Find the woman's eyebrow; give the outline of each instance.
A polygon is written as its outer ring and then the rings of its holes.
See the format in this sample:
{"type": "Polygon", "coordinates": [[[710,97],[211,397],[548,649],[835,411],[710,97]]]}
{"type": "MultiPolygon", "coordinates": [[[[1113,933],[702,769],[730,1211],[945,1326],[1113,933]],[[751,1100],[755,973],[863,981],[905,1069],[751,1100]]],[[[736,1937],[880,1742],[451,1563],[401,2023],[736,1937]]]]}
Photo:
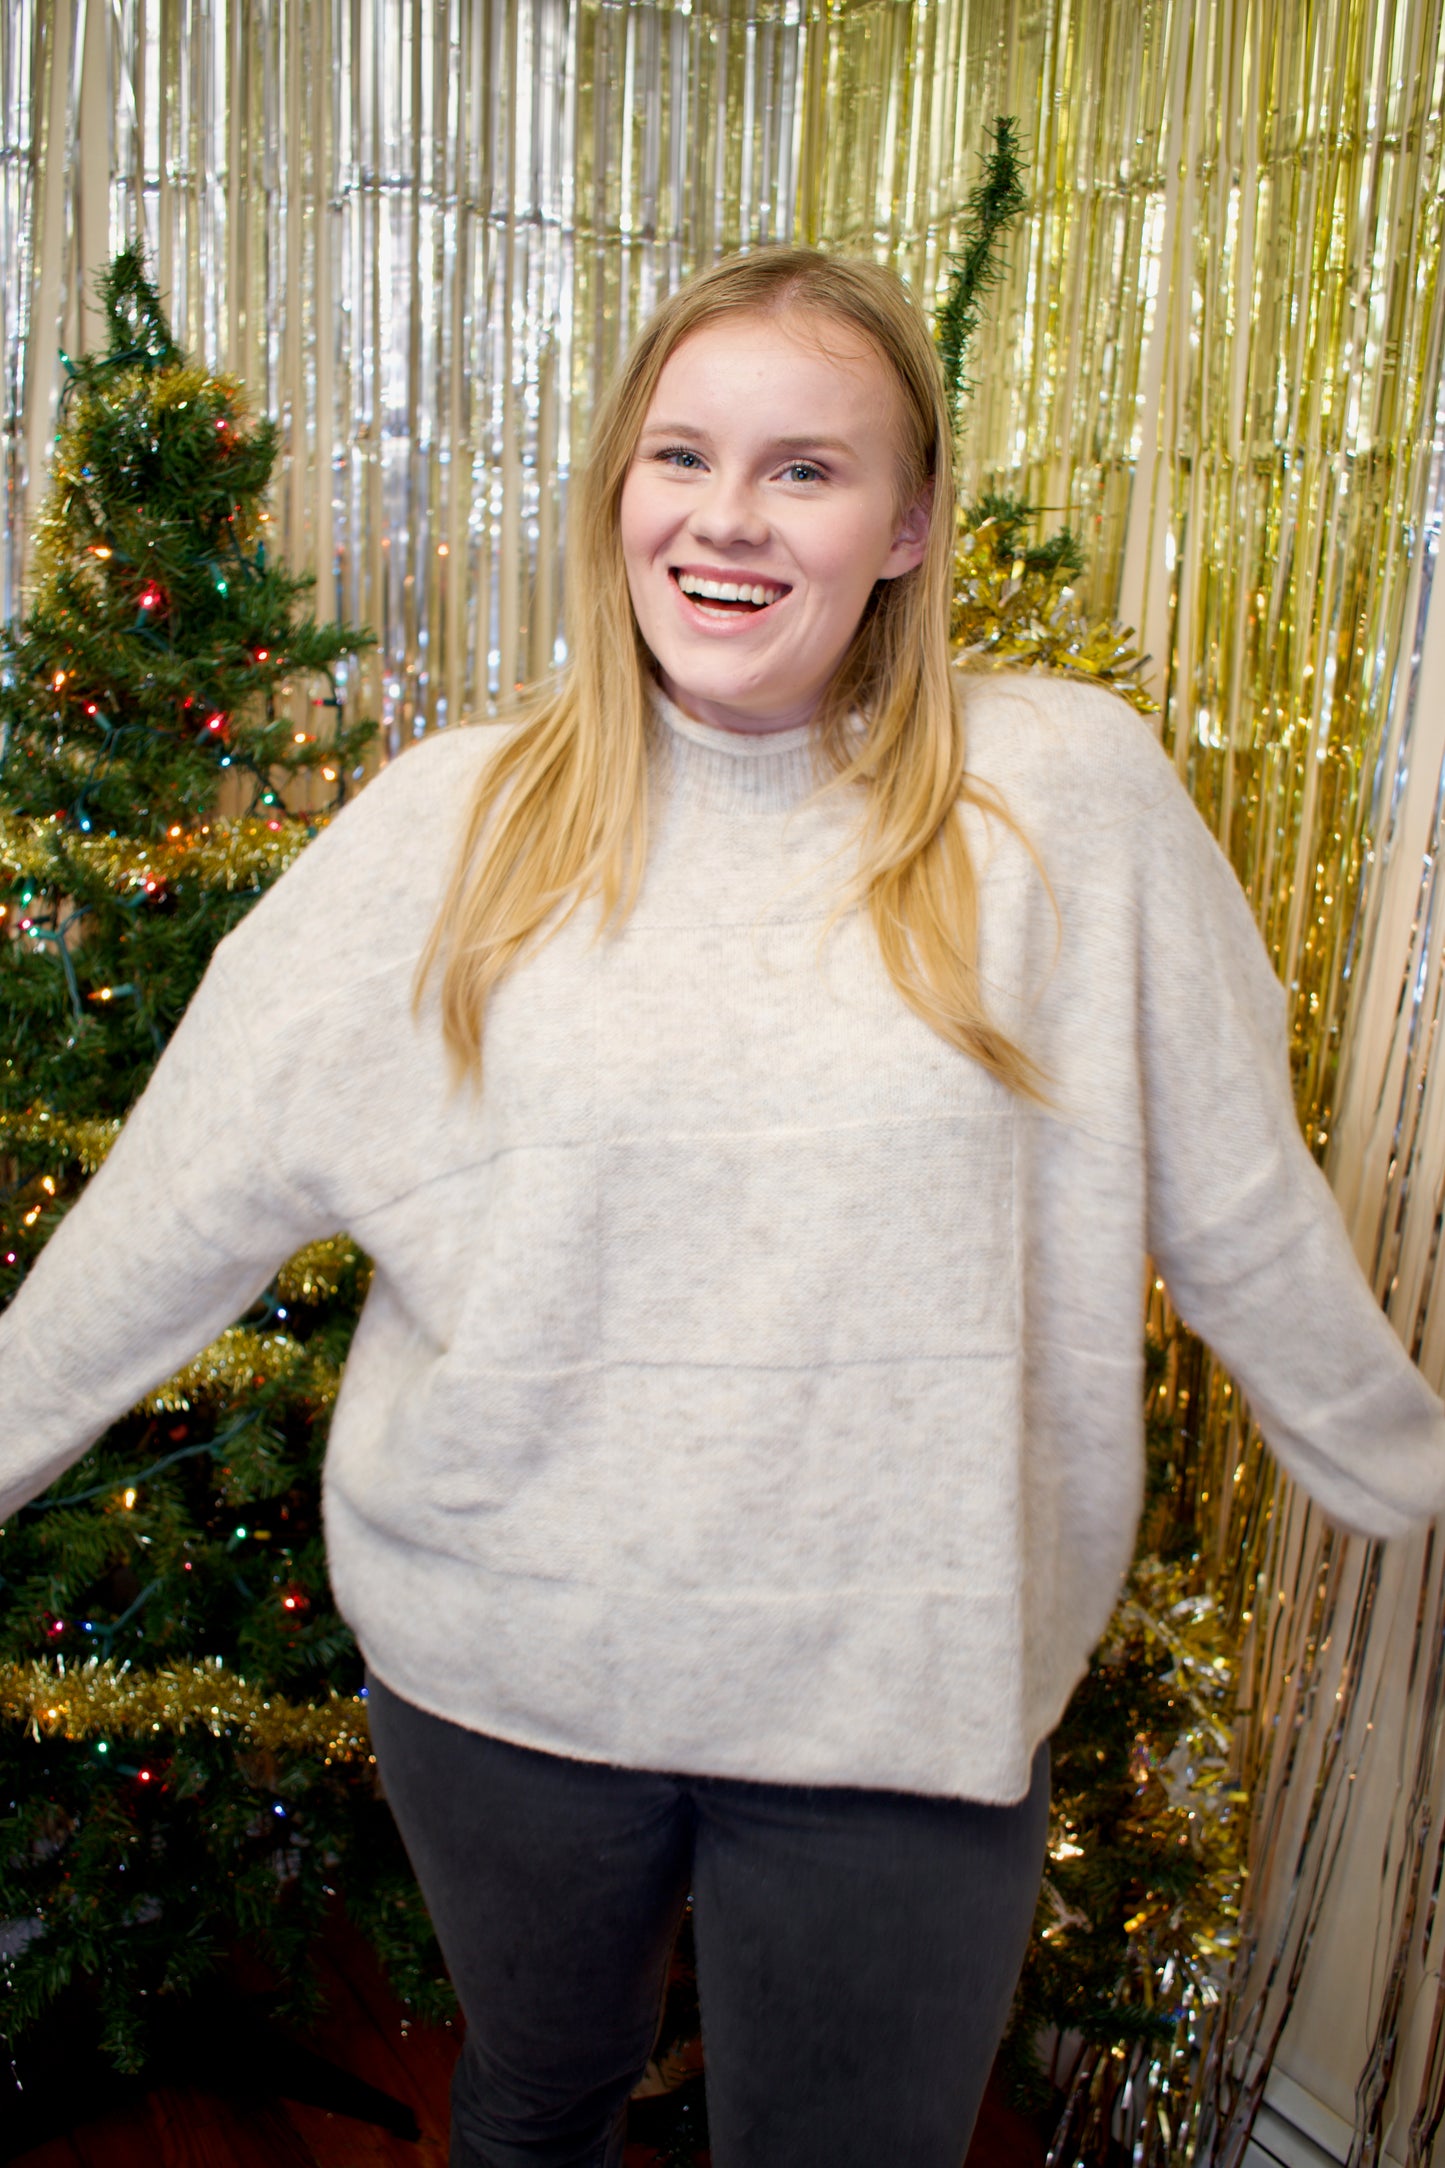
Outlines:
{"type": "Polygon", "coordinates": [[[708,434],[705,429],[691,423],[661,419],[655,420],[650,419],[643,424],[642,435],[671,435],[692,437],[702,441],[708,434]]]}
{"type": "Polygon", "coordinates": [[[783,451],[799,451],[814,450],[839,454],[852,455],[857,448],[849,440],[823,436],[810,435],[773,439],[771,448],[783,451]]]}
{"type": "MultiPolygon", "coordinates": [[[[852,456],[856,453],[856,446],[848,440],[816,435],[782,436],[770,440],[765,448],[768,452],[789,452],[818,451],[852,456]]],[[[642,434],[649,437],[656,435],[686,437],[700,443],[711,442],[710,434],[705,427],[681,421],[657,420],[645,424],[642,434]]]]}

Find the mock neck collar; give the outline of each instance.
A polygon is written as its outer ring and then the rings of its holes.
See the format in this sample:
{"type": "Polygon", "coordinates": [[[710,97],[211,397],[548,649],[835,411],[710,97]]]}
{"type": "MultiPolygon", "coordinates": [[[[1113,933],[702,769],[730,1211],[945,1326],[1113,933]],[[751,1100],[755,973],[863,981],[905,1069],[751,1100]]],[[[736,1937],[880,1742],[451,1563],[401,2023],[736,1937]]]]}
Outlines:
{"type": "Polygon", "coordinates": [[[729,730],[688,717],[654,684],[649,689],[650,703],[660,726],[657,740],[668,759],[673,786],[716,806],[756,812],[791,811],[809,795],[819,780],[815,751],[815,733],[811,723],[772,733],[752,733],[729,730]]]}
{"type": "Polygon", "coordinates": [[[733,730],[699,721],[688,715],[654,683],[649,692],[656,708],[672,730],[691,741],[740,758],[766,757],[770,753],[793,752],[812,743],[814,734],[812,723],[805,723],[783,731],[753,733],[733,730]]]}

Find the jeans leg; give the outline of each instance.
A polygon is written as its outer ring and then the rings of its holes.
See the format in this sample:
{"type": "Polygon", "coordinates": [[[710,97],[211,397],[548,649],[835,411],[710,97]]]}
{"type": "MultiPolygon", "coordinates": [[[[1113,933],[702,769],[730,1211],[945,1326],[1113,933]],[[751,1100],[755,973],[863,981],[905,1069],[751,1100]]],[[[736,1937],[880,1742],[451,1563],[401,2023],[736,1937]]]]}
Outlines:
{"type": "Polygon", "coordinates": [[[474,1734],[414,1708],[371,1677],[368,1709],[382,1783],[425,1897],[467,2023],[453,2088],[452,2168],[616,2168],[621,2160],[627,2101],[655,2044],[670,1953],[689,1889],[693,1818],[685,1792],[668,1777],[575,1761],[474,1734]]]}
{"type": "Polygon", "coordinates": [[[1040,1748],[1026,1800],[1006,1808],[883,1791],[695,1782],[698,1817],[693,1893],[710,2130],[715,2168],[872,2168],[891,2160],[916,2168],[961,2168],[1028,1942],[1042,1871],[1049,1796],[1048,1750],[1040,1748]]]}

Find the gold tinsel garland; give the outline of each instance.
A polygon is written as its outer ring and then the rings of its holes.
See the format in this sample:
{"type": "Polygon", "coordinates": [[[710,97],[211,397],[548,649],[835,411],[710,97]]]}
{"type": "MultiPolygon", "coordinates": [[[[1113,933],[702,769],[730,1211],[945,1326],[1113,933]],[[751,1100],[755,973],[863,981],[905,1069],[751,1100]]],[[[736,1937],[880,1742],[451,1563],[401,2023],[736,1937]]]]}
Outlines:
{"type": "Polygon", "coordinates": [[[61,1160],[76,1160],[87,1174],[94,1173],[107,1155],[122,1126],[121,1120],[64,1116],[40,1105],[23,1111],[0,1112],[0,1146],[44,1145],[53,1148],[61,1160]]]}
{"type": "Polygon", "coordinates": [[[285,1302],[312,1302],[335,1298],[348,1277],[355,1272],[369,1278],[369,1266],[357,1246],[345,1235],[321,1238],[293,1255],[277,1274],[275,1284],[277,1292],[285,1302]]]}
{"type": "Polygon", "coordinates": [[[82,833],[60,814],[37,819],[0,810],[0,874],[32,879],[44,887],[70,894],[101,883],[120,893],[188,885],[231,892],[270,885],[301,852],[325,819],[319,816],[308,826],[291,817],[247,815],[233,820],[217,820],[190,831],[175,827],[159,840],[82,833]]]}
{"type": "Polygon", "coordinates": [[[230,1328],[143,1400],[140,1407],[152,1414],[188,1411],[196,1401],[232,1396],[269,1383],[291,1383],[319,1405],[331,1405],[339,1388],[340,1374],[336,1366],[287,1333],[239,1326],[230,1328]]]}
{"type": "Polygon", "coordinates": [[[1035,564],[1005,545],[999,522],[988,518],[971,529],[960,510],[955,555],[951,637],[957,662],[968,668],[1041,670],[1104,684],[1146,715],[1158,712],[1158,705],[1141,684],[1139,674],[1146,660],[1132,644],[1133,633],[1109,621],[1089,621],[1064,571],[1035,564]]]}
{"type": "Polygon", "coordinates": [[[175,1734],[201,1725],[216,1738],[234,1738],[238,1746],[265,1754],[287,1749],[320,1755],[327,1764],[372,1759],[363,1699],[329,1692],[325,1702],[306,1704],[263,1692],[213,1658],[142,1673],[111,1660],[92,1659],[70,1667],[61,1659],[0,1666],[0,1720],[23,1724],[37,1741],[47,1736],[79,1741],[107,1736],[144,1738],[175,1734]]]}

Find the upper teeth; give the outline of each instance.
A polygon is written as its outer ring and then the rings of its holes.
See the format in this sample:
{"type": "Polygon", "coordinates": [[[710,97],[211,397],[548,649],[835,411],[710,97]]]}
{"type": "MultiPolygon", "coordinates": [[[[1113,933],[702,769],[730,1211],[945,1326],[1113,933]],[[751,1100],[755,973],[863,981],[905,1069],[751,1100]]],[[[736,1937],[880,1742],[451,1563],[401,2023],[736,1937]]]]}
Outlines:
{"type": "Polygon", "coordinates": [[[744,601],[759,605],[765,605],[781,597],[787,589],[760,585],[744,585],[710,580],[686,573],[679,573],[677,582],[684,592],[702,598],[726,601],[744,601]]]}

